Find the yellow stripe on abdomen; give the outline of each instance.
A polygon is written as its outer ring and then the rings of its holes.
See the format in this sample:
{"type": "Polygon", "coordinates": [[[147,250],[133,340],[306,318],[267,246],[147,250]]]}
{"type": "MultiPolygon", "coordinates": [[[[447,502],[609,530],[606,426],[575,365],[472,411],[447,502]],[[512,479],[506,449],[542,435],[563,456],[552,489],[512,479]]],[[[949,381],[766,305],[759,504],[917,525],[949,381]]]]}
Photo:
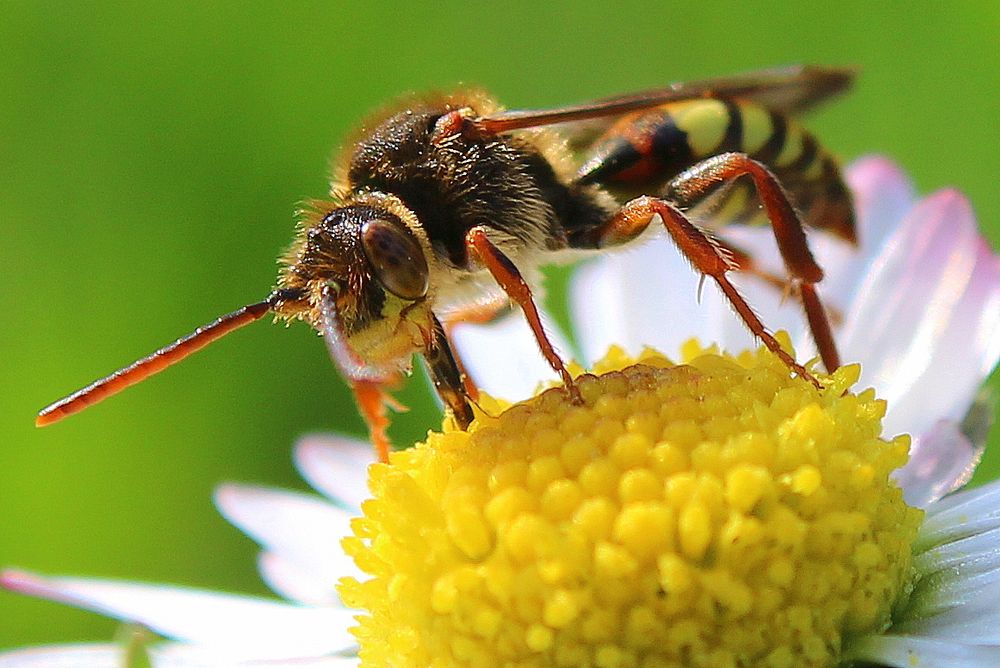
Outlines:
{"type": "Polygon", "coordinates": [[[756,104],[740,102],[738,106],[742,119],[742,152],[752,155],[760,150],[771,137],[774,131],[770,112],[761,106],[756,104]]]}
{"type": "Polygon", "coordinates": [[[693,155],[698,158],[706,157],[715,153],[722,142],[730,123],[730,115],[725,103],[716,99],[702,99],[669,104],[665,108],[673,119],[676,126],[687,135],[687,141],[693,155]]]}

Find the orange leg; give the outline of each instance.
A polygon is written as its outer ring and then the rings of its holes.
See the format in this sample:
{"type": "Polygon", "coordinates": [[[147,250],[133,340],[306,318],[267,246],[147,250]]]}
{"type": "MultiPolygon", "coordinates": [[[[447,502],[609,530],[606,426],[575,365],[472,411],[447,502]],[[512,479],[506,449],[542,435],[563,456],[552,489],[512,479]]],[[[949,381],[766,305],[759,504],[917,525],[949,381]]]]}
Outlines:
{"type": "MultiPolygon", "coordinates": [[[[782,294],[783,300],[793,295],[800,300],[814,299],[818,303],[819,299],[813,286],[810,295],[802,296],[801,286],[805,285],[812,285],[800,282],[790,281],[787,277],[770,272],[758,266],[751,255],[732,243],[728,239],[716,237],[716,241],[730,256],[736,266],[736,271],[749,274],[761,280],[782,294]]],[[[844,317],[842,312],[834,307],[826,306],[825,310],[831,322],[839,324],[843,322],[844,317]]],[[[822,321],[809,325],[813,330],[822,326],[822,321]]],[[[804,307],[807,317],[816,306],[804,307]]]]}
{"type": "Polygon", "coordinates": [[[381,384],[374,382],[362,380],[351,381],[351,386],[357,402],[360,412],[368,427],[371,440],[380,462],[387,463],[391,449],[391,444],[386,433],[389,422],[386,411],[386,405],[392,403],[392,399],[386,394],[381,384]]]}
{"type": "Polygon", "coordinates": [[[719,183],[748,175],[753,179],[760,200],[768,215],[779,251],[791,278],[800,284],[801,299],[810,328],[825,367],[831,372],[841,365],[827,314],[813,285],[823,279],[823,273],[810,252],[802,224],[779,181],[767,167],[742,153],[726,153],[708,159],[683,172],[669,183],[663,197],[682,206],[696,201],[719,183]]]}
{"type": "Polygon", "coordinates": [[[675,244],[697,271],[712,278],[718,285],[734,309],[750,330],[770,350],[798,375],[821,387],[818,381],[780,346],[726,276],[727,271],[736,269],[737,265],[715,241],[696,226],[671,202],[649,197],[640,197],[627,203],[603,225],[589,232],[589,240],[597,246],[616,245],[637,237],[655,217],[659,216],[675,244]]]}
{"type": "Polygon", "coordinates": [[[505,254],[487,238],[485,231],[481,226],[470,229],[466,236],[466,246],[471,255],[479,260],[488,270],[509,298],[520,306],[542,353],[548,363],[560,376],[568,393],[575,402],[582,402],[582,397],[564,363],[545,334],[539,314],[533,300],[531,290],[517,268],[505,254]]]}
{"type": "Polygon", "coordinates": [[[446,332],[450,335],[455,326],[462,323],[472,323],[481,324],[488,323],[496,319],[501,312],[511,305],[508,297],[504,295],[496,295],[483,302],[479,302],[453,309],[444,316],[443,322],[446,332]]]}
{"type": "Polygon", "coordinates": [[[716,237],[714,239],[719,246],[728,256],[734,266],[734,270],[752,275],[763,281],[773,288],[787,296],[792,287],[786,277],[772,273],[759,267],[750,254],[724,238],[716,237]]]}

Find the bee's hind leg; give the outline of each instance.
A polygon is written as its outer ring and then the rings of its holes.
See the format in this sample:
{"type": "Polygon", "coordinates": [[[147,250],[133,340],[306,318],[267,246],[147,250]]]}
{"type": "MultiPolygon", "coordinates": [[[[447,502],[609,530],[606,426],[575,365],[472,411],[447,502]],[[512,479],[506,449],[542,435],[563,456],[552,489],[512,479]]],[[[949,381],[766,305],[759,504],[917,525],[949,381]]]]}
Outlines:
{"type": "MultiPolygon", "coordinates": [[[[738,245],[730,241],[723,233],[714,237],[720,246],[728,253],[736,266],[735,271],[747,274],[756,278],[782,294],[782,300],[791,298],[802,301],[801,282],[789,279],[787,275],[783,275],[769,271],[759,265],[752,255],[738,245]]],[[[842,324],[844,320],[844,313],[828,303],[824,305],[830,321],[835,324],[842,324]]]]}
{"type": "Polygon", "coordinates": [[[602,225],[577,231],[570,240],[571,246],[578,248],[602,248],[620,245],[638,237],[656,216],[661,219],[675,245],[697,271],[712,278],[753,335],[759,339],[797,375],[808,380],[816,386],[821,387],[811,373],[784,350],[726,276],[727,272],[739,268],[736,264],[716,241],[690,221],[675,204],[667,200],[644,196],[630,201],[623,206],[602,225]]]}
{"type": "MultiPolygon", "coordinates": [[[[758,197],[766,212],[780,253],[790,277],[795,281],[811,333],[826,369],[831,373],[840,366],[840,358],[833,336],[828,316],[814,285],[823,279],[823,272],[813,257],[808,245],[803,225],[784,189],[775,175],[763,164],[742,153],[725,153],[707,159],[686,170],[670,181],[664,192],[664,199],[682,208],[693,203],[720,184],[747,175],[753,180],[758,197]]],[[[759,336],[752,325],[751,330],[759,336]]]]}

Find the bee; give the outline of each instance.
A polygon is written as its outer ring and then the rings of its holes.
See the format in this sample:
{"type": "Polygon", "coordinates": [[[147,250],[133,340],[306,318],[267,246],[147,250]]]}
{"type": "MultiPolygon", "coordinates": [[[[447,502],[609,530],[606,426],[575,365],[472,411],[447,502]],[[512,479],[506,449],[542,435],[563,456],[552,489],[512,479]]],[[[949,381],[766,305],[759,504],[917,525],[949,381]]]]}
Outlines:
{"type": "Polygon", "coordinates": [[[506,111],[484,92],[467,91],[411,99],[369,120],[337,162],[329,198],[308,202],[273,291],[264,299],[223,316],[187,336],[41,410],[36,425],[51,424],[152,375],[232,331],[269,314],[283,321],[303,320],[323,336],[331,358],[351,386],[381,461],[386,461],[391,446],[385,433],[390,391],[410,370],[415,352],[422,355],[439,396],[459,428],[469,427],[477,394],[449,342],[450,325],[513,305],[520,307],[548,364],[559,374],[571,399],[581,400],[576,384],[544,331],[531,290],[539,266],[559,258],[623,246],[657,220],[696,271],[715,282],[748,329],[796,374],[818,385],[811,373],[783,350],[726,276],[732,270],[758,271],[751,257],[706,231],[728,223],[763,221],[771,226],[788,274],[773,280],[795,288],[826,369],[840,366],[828,319],[815,287],[824,275],[807,246],[805,227],[825,229],[848,241],[856,241],[852,202],[835,159],[796,121],[796,115],[849,88],[855,73],[847,68],[800,66],[671,85],[665,88],[551,109],[506,111]]]}

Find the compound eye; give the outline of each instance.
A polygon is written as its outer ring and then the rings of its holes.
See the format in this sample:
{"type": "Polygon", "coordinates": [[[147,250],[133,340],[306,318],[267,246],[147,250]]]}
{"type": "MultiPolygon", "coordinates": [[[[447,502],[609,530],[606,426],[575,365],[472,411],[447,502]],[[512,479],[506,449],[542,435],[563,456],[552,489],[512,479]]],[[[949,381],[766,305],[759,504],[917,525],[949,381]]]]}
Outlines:
{"type": "Polygon", "coordinates": [[[377,278],[384,288],[398,297],[409,300],[418,300],[427,294],[429,280],[429,270],[423,250],[411,232],[401,224],[382,219],[374,219],[364,223],[361,229],[361,239],[364,252],[377,278]]]}

